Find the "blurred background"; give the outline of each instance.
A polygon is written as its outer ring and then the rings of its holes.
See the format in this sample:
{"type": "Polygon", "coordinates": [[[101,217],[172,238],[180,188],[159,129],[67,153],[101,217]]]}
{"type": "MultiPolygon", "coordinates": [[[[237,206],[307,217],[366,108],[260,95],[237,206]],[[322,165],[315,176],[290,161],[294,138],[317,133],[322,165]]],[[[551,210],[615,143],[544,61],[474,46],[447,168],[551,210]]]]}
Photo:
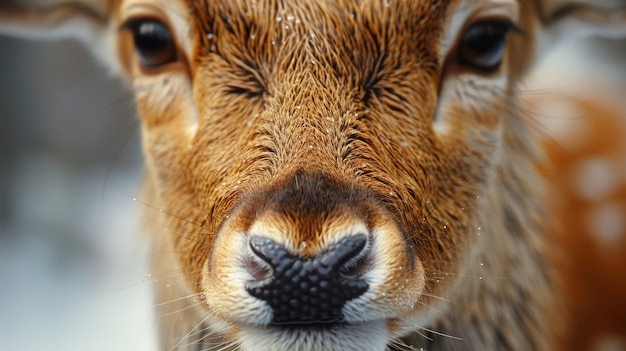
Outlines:
{"type": "MultiPolygon", "coordinates": [[[[137,236],[136,223],[140,209],[132,199],[138,192],[142,169],[138,126],[129,89],[121,82],[107,75],[80,45],[70,42],[47,44],[27,42],[0,37],[0,350],[155,350],[150,285],[145,243],[137,236]]],[[[589,39],[569,42],[555,48],[530,77],[523,92],[537,132],[543,139],[557,165],[545,172],[555,185],[549,194],[551,207],[574,229],[567,229],[558,242],[573,253],[573,261],[584,262],[586,269],[573,272],[568,298],[581,308],[580,338],[569,339],[577,350],[612,351],[626,350],[626,287],[626,189],[626,41],[589,39]]]]}
{"type": "Polygon", "coordinates": [[[555,236],[555,244],[560,249],[561,277],[564,287],[564,302],[568,308],[568,313],[558,318],[569,323],[561,350],[626,351],[626,40],[610,40],[590,38],[586,40],[572,40],[554,48],[552,54],[539,65],[528,80],[524,94],[529,118],[546,151],[547,163],[543,169],[548,183],[544,198],[550,215],[554,215],[559,223],[555,236]]]}
{"type": "Polygon", "coordinates": [[[81,46],[71,41],[46,44],[20,41],[0,37],[0,350],[154,350],[152,308],[145,243],[138,237],[136,227],[138,209],[132,199],[138,192],[142,169],[138,126],[129,89],[98,66],[81,46]]]}

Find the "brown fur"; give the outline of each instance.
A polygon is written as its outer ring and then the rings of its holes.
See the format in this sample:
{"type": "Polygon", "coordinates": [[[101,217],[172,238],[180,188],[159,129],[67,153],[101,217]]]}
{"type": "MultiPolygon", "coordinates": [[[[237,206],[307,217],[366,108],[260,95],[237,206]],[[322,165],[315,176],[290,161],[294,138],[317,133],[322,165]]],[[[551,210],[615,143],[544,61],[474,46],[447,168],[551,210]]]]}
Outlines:
{"type": "MultiPolygon", "coordinates": [[[[248,9],[244,3],[225,2],[222,6],[196,2],[198,41],[191,69],[194,80],[204,83],[194,87],[195,106],[199,120],[198,129],[211,132],[195,134],[191,149],[181,150],[189,142],[178,141],[167,127],[146,131],[150,135],[159,134],[158,153],[147,150],[152,169],[160,173],[156,181],[161,204],[190,219],[164,218],[163,226],[176,231],[170,250],[186,253],[177,257],[187,278],[185,293],[202,292],[201,286],[193,284],[204,279],[203,288],[211,290],[212,279],[199,276],[209,256],[208,270],[220,270],[219,264],[210,262],[221,242],[213,240],[227,226],[238,226],[245,232],[254,218],[239,213],[268,206],[247,199],[265,187],[280,189],[301,170],[316,170],[345,185],[338,187],[365,189],[397,220],[414,249],[410,257],[420,257],[426,277],[399,276],[395,279],[426,279],[425,293],[451,299],[442,306],[450,315],[428,329],[462,338],[462,341],[422,331],[434,341],[412,340],[413,344],[430,349],[546,349],[551,333],[546,322],[551,303],[548,262],[543,258],[544,246],[536,220],[537,206],[529,195],[537,190],[522,123],[502,101],[515,105],[507,91],[497,92],[499,99],[475,111],[454,102],[449,106],[457,132],[445,139],[436,138],[430,125],[436,102],[433,90],[445,74],[437,56],[437,38],[448,5],[405,3],[383,8],[368,3],[325,5],[305,2],[297,6],[280,4],[248,9]],[[309,20],[299,26],[285,20],[287,15],[309,20]],[[435,275],[449,273],[451,282],[438,284],[435,275]],[[213,40],[206,40],[204,33],[213,33],[213,40]],[[235,218],[223,221],[231,213],[235,218]]],[[[290,242],[316,242],[320,236],[318,211],[324,211],[327,197],[320,196],[309,206],[291,209],[279,208],[297,219],[290,242]]],[[[427,306],[441,305],[438,300],[422,297],[420,302],[427,306]]],[[[173,330],[169,323],[163,322],[160,330],[173,330]]],[[[149,125],[153,114],[144,113],[144,118],[149,125]]],[[[532,33],[531,23],[524,23],[524,29],[532,33]]],[[[170,235],[158,236],[170,242],[170,235]]],[[[392,330],[396,320],[388,321],[392,330]]],[[[529,46],[519,52],[531,52],[529,46]]],[[[180,123],[180,115],[171,123],[180,123]]],[[[416,309],[430,308],[417,304],[416,309]]]]}
{"type": "Polygon", "coordinates": [[[328,330],[317,336],[302,331],[278,337],[279,328],[248,324],[246,315],[257,319],[237,275],[245,266],[245,233],[258,230],[303,258],[317,254],[351,228],[365,225],[373,248],[366,269],[381,268],[383,281],[371,288],[360,310],[383,316],[371,322],[372,340],[395,349],[408,349],[410,344],[430,350],[549,350],[556,332],[552,318],[557,314],[548,242],[540,227],[539,185],[534,168],[535,150],[518,111],[515,90],[534,53],[538,11],[535,1],[508,2],[506,13],[525,34],[509,36],[503,67],[493,74],[475,72],[455,62],[455,48],[463,30],[495,3],[487,1],[288,1],[160,0],[147,7],[128,6],[142,1],[111,2],[111,28],[118,28],[132,12],[159,18],[175,32],[181,61],[154,72],[144,72],[133,56],[132,40],[125,30],[114,36],[122,72],[134,85],[141,120],[147,168],[143,202],[164,210],[151,216],[147,226],[154,243],[154,271],[159,317],[159,334],[162,350],[188,350],[232,348],[319,349],[354,347],[347,341],[369,333],[357,325],[328,330]],[[450,29],[459,12],[472,11],[458,29],[450,29]],[[249,335],[260,335],[258,340],[246,341],[249,335]]]}

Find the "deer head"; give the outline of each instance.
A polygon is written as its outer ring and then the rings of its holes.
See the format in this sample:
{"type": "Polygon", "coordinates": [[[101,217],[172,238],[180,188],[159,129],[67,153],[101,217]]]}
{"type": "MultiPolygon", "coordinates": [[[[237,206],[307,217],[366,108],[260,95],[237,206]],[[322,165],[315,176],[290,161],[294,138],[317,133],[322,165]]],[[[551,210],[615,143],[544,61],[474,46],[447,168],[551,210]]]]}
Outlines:
{"type": "Polygon", "coordinates": [[[37,38],[76,37],[91,46],[99,59],[133,86],[142,127],[147,172],[144,201],[166,211],[152,219],[169,231],[154,234],[154,272],[165,279],[172,274],[183,277],[155,291],[163,313],[159,329],[162,349],[196,349],[287,350],[362,350],[409,349],[408,343],[432,349],[545,349],[549,343],[553,295],[544,239],[539,228],[532,144],[517,113],[515,94],[517,82],[549,39],[573,27],[611,35],[623,33],[624,7],[616,2],[482,0],[468,1],[317,1],[105,0],[0,10],[0,31],[37,38]],[[190,303],[184,296],[200,297],[201,303],[190,303]]]}

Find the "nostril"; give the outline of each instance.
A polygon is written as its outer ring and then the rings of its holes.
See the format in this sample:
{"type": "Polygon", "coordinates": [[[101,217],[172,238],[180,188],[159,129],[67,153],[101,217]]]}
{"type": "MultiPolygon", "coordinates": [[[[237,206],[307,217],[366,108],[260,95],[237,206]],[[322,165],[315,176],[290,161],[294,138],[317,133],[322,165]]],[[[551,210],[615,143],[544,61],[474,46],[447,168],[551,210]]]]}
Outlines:
{"type": "Polygon", "coordinates": [[[287,255],[286,251],[280,246],[269,239],[255,236],[249,239],[249,244],[251,251],[250,255],[245,263],[246,270],[253,276],[256,281],[261,281],[270,278],[281,264],[279,263],[283,261],[282,267],[285,265],[285,259],[287,255]]]}
{"type": "Polygon", "coordinates": [[[322,253],[317,257],[320,268],[323,272],[335,272],[343,275],[346,268],[355,265],[363,255],[362,253],[367,243],[367,237],[362,234],[349,237],[329,246],[326,252],[322,253]]]}
{"type": "Polygon", "coordinates": [[[332,256],[336,257],[337,262],[332,266],[336,269],[343,275],[348,276],[355,276],[358,270],[354,269],[358,267],[366,260],[367,254],[366,250],[367,242],[367,236],[363,234],[359,234],[344,239],[330,247],[335,249],[334,255],[325,255],[322,259],[322,261],[332,256]]]}
{"type": "Polygon", "coordinates": [[[254,236],[249,239],[249,244],[251,249],[253,253],[261,259],[269,264],[273,267],[277,266],[288,254],[283,247],[277,244],[273,241],[267,238],[260,237],[254,236]]]}
{"type": "Polygon", "coordinates": [[[352,260],[348,261],[340,270],[340,274],[348,278],[357,278],[362,276],[369,271],[373,264],[371,256],[366,252],[364,252],[357,257],[352,260]]]}
{"type": "Polygon", "coordinates": [[[245,262],[245,269],[251,274],[254,279],[259,281],[267,279],[272,276],[272,271],[270,267],[265,264],[259,262],[253,258],[248,258],[245,262]]]}

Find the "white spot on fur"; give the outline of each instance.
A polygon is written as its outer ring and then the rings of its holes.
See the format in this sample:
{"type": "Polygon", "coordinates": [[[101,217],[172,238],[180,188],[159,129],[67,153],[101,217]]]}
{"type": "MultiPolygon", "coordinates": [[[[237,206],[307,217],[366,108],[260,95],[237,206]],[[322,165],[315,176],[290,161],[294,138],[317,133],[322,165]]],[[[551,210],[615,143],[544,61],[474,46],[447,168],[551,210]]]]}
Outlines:
{"type": "Polygon", "coordinates": [[[586,221],[588,229],[595,237],[599,243],[607,247],[614,247],[619,240],[624,237],[624,233],[626,230],[625,215],[626,217],[626,209],[618,204],[607,203],[596,207],[589,213],[586,221]]]}
{"type": "Polygon", "coordinates": [[[577,165],[578,170],[574,171],[574,182],[576,190],[581,197],[590,200],[597,200],[602,198],[609,194],[618,185],[617,178],[617,174],[612,161],[605,159],[587,159],[577,165]]]}

